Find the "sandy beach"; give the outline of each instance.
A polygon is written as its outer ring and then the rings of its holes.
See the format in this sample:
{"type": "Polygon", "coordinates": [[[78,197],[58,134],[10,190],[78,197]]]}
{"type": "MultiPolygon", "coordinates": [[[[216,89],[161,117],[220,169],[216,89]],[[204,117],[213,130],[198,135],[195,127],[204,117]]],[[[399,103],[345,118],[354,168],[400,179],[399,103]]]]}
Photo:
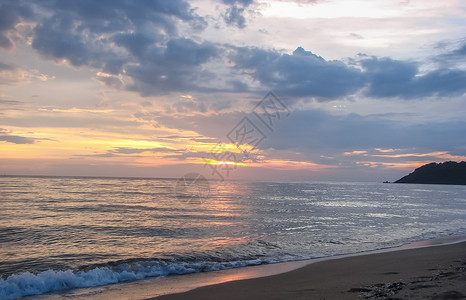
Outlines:
{"type": "Polygon", "coordinates": [[[220,284],[202,287],[186,292],[158,297],[156,299],[252,299],[466,299],[466,242],[454,244],[402,250],[388,252],[335,259],[314,263],[293,271],[272,276],[243,280],[233,281],[220,284]]]}

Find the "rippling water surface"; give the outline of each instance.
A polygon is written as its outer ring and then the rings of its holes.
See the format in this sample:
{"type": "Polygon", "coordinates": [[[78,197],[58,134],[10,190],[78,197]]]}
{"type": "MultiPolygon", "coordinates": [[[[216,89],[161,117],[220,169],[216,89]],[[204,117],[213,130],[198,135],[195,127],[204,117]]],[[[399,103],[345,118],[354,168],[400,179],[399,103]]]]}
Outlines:
{"type": "Polygon", "coordinates": [[[184,201],[174,189],[177,180],[170,179],[21,177],[4,177],[0,178],[0,299],[43,293],[70,288],[95,286],[148,277],[208,271],[265,263],[305,259],[391,247],[417,240],[466,234],[466,186],[382,184],[376,183],[279,183],[223,182],[210,181],[210,196],[200,201],[184,201]]]}

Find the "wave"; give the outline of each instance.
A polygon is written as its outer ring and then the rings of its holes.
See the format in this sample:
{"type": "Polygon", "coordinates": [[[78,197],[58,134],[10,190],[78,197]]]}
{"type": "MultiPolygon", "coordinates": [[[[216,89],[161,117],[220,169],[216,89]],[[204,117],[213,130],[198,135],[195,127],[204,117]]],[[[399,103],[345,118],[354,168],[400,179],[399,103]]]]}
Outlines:
{"type": "Polygon", "coordinates": [[[92,287],[122,282],[142,279],[148,277],[158,277],[170,275],[177,275],[193,273],[214,271],[262,264],[266,262],[259,259],[225,262],[215,262],[211,261],[193,262],[153,261],[145,261],[125,263],[114,266],[106,266],[96,267],[89,270],[71,270],[57,271],[51,270],[45,271],[35,274],[28,272],[11,275],[5,279],[0,279],[0,299],[12,299],[30,295],[35,295],[58,291],[67,289],[92,287]]]}
{"type": "MultiPolygon", "coordinates": [[[[326,257],[348,254],[364,253],[370,251],[397,247],[410,241],[362,250],[356,249],[340,253],[329,253],[325,255],[311,256],[295,255],[282,253],[274,255],[266,255],[260,251],[263,247],[271,250],[279,248],[276,244],[260,240],[252,242],[246,244],[256,253],[251,257],[244,253],[238,258],[239,253],[211,252],[177,256],[172,254],[172,258],[159,259],[133,259],[83,266],[76,269],[58,270],[49,270],[37,273],[26,272],[9,276],[5,278],[0,278],[0,299],[11,299],[33,295],[37,295],[75,288],[86,288],[142,279],[150,277],[162,277],[170,275],[178,275],[194,273],[207,272],[257,265],[326,257]]],[[[412,238],[410,242],[429,239],[426,235],[421,238],[412,238]]],[[[342,244],[334,241],[319,241],[323,243],[342,244]]],[[[440,238],[437,234],[434,238],[440,238]]]]}

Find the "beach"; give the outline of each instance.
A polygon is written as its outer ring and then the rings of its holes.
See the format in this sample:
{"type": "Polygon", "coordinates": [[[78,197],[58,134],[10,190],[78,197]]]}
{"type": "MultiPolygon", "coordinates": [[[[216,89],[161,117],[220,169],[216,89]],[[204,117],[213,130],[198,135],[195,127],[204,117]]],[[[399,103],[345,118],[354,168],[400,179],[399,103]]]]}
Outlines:
{"type": "Polygon", "coordinates": [[[310,264],[302,268],[273,276],[228,282],[220,284],[202,287],[186,292],[153,298],[159,300],[194,299],[462,299],[466,298],[466,242],[453,244],[434,246],[412,249],[407,249],[327,260],[310,264]]]}

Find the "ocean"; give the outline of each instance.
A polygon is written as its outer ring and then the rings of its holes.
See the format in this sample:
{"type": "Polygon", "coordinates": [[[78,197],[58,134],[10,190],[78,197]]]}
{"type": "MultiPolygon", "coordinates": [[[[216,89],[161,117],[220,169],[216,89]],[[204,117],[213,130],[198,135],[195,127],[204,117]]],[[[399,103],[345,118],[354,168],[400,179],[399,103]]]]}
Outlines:
{"type": "Polygon", "coordinates": [[[0,176],[0,299],[10,299],[30,295],[37,295],[70,289],[99,286],[148,278],[219,270],[264,264],[311,259],[395,247],[415,241],[466,235],[466,186],[365,183],[297,183],[225,181],[206,181],[199,179],[195,185],[174,179],[0,176]]]}

